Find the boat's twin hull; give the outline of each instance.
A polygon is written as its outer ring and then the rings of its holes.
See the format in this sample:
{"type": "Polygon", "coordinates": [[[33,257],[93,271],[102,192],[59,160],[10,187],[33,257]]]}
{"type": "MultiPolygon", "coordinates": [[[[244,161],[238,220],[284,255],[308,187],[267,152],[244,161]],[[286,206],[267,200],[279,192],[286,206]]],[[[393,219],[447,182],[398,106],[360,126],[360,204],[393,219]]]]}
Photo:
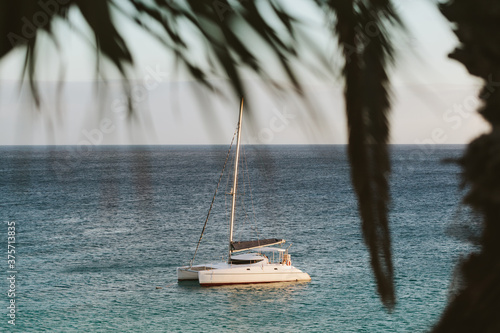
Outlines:
{"type": "Polygon", "coordinates": [[[257,264],[251,265],[226,265],[226,267],[203,267],[206,269],[199,269],[199,267],[182,267],[178,268],[178,281],[198,280],[201,286],[207,287],[212,286],[243,284],[274,283],[279,282],[291,282],[310,281],[311,279],[309,275],[292,266],[288,266],[279,264],[267,264],[263,265],[257,264]]]}
{"type": "Polygon", "coordinates": [[[188,268],[190,267],[180,267],[177,269],[178,281],[198,281],[198,271],[193,271],[188,268]]]}

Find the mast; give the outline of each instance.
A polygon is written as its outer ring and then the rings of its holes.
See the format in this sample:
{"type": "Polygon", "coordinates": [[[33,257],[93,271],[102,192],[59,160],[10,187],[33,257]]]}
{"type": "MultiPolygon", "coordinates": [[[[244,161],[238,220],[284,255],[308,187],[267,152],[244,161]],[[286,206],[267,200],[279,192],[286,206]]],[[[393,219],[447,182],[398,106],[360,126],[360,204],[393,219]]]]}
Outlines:
{"type": "Polygon", "coordinates": [[[232,198],[231,214],[230,221],[229,239],[229,243],[228,264],[231,260],[231,246],[233,239],[233,228],[235,215],[236,197],[237,192],[238,170],[239,159],[240,145],[241,131],[242,119],[243,105],[244,99],[242,96],[239,114],[238,128],[237,132],[236,153],[235,159],[234,174],[233,187],[231,192],[232,198]]]}

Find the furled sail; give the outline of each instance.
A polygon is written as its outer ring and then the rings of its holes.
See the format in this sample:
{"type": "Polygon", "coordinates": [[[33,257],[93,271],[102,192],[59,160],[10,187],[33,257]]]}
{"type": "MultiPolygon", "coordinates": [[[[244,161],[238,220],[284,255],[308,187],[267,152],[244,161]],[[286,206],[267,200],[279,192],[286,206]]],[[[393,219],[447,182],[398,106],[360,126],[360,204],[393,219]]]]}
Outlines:
{"type": "Polygon", "coordinates": [[[278,239],[275,238],[271,239],[266,239],[247,241],[231,242],[231,252],[237,252],[262,247],[285,243],[285,239],[278,239]]]}

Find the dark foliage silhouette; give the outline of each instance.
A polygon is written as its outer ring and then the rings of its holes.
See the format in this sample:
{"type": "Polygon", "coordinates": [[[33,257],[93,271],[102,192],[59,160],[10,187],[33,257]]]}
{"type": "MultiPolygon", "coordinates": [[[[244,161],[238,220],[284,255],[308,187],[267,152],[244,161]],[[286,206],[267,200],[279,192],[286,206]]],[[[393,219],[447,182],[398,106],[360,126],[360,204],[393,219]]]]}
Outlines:
{"type": "Polygon", "coordinates": [[[500,38],[498,31],[500,24],[500,2],[482,1],[450,1],[441,6],[441,11],[449,21],[456,25],[455,32],[461,43],[449,56],[461,62],[471,74],[482,78],[485,83],[479,97],[484,103],[479,112],[492,126],[491,132],[483,135],[473,141],[460,161],[463,171],[463,184],[468,190],[464,202],[478,212],[483,221],[483,231],[480,240],[480,251],[469,256],[461,266],[462,285],[456,297],[450,303],[433,332],[500,332],[500,319],[497,312],[500,307],[500,134],[499,130],[500,120],[500,38]]]}

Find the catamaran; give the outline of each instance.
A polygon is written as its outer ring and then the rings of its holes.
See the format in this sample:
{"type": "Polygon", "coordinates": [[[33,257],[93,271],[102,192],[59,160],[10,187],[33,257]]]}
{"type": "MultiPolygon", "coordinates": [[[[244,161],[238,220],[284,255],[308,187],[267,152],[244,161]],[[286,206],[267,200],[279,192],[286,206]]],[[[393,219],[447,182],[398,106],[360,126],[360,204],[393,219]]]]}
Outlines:
{"type": "MultiPolygon", "coordinates": [[[[178,281],[198,281],[201,286],[214,286],[240,284],[311,281],[310,276],[292,265],[291,256],[286,249],[271,246],[284,244],[286,240],[277,238],[234,242],[233,237],[233,229],[235,218],[235,213],[238,183],[238,169],[240,150],[243,109],[244,100],[242,97],[240,107],[237,129],[235,158],[232,188],[230,193],[232,200],[229,230],[229,246],[227,262],[223,262],[212,264],[193,265],[193,259],[189,265],[177,268],[178,281]]],[[[199,241],[195,255],[199,245],[199,241]]]]}

